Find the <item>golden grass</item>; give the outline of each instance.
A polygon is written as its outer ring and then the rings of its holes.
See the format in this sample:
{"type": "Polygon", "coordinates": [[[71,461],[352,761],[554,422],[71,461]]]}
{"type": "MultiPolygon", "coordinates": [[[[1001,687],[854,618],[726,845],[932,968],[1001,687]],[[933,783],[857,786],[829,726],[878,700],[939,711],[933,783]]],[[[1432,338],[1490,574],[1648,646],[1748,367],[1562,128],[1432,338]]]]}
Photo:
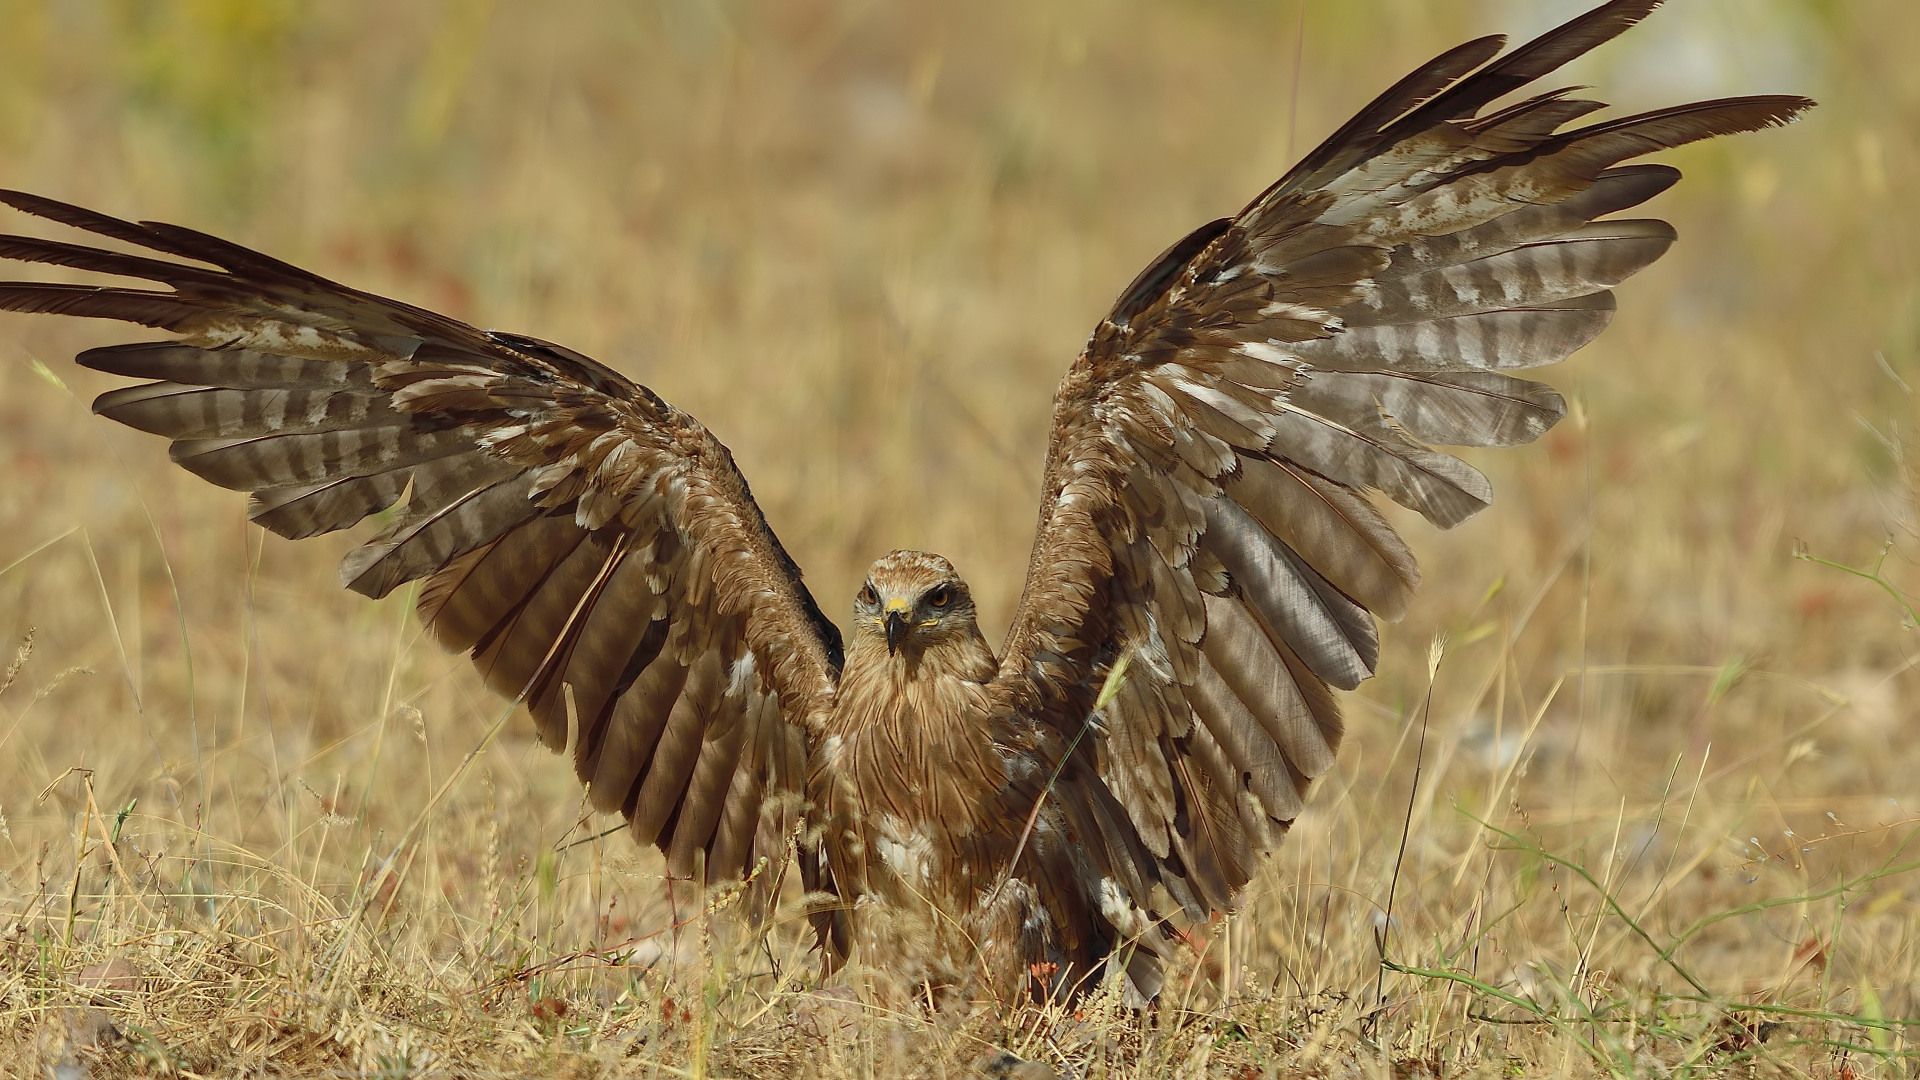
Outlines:
{"type": "MultiPolygon", "coordinates": [[[[1349,741],[1282,854],[1152,1014],[1132,1017],[1101,997],[1076,1014],[1009,1007],[931,1016],[846,980],[822,989],[791,917],[760,938],[661,882],[657,860],[584,813],[569,767],[508,718],[457,660],[420,641],[401,597],[368,605],[333,585],[342,537],[291,545],[245,526],[241,500],[170,468],[158,440],[89,419],[85,403],[108,384],[66,359],[125,330],[9,316],[0,325],[0,661],[20,642],[0,712],[0,1073],[79,1075],[956,1075],[998,1048],[1074,1076],[1911,1075],[1920,986],[1914,721],[1912,392],[1920,367],[1916,298],[1920,9],[1904,0],[1679,0],[1570,76],[1629,108],[1731,92],[1808,92],[1826,104],[1798,127],[1670,154],[1690,179],[1656,206],[1684,235],[1672,255],[1625,287],[1613,330],[1550,377],[1578,405],[1541,446],[1474,457],[1496,481],[1496,508],[1447,535],[1408,523],[1429,580],[1409,620],[1386,628],[1383,674],[1349,699],[1349,741]],[[1797,549],[1853,567],[1880,566],[1873,581],[1792,556],[1797,549]],[[1449,636],[1429,696],[1429,643],[1449,636]]],[[[1011,615],[1029,538],[1051,386],[1113,294],[1168,240],[1241,202],[1379,87],[1441,46],[1495,28],[1535,31],[1576,5],[1550,4],[1272,3],[778,3],[299,5],[289,0],[4,1],[0,21],[0,183],[215,231],[376,291],[568,343],[637,375],[727,440],[828,611],[840,613],[870,558],[899,545],[947,552],[974,583],[992,632],[1011,615]]]]}

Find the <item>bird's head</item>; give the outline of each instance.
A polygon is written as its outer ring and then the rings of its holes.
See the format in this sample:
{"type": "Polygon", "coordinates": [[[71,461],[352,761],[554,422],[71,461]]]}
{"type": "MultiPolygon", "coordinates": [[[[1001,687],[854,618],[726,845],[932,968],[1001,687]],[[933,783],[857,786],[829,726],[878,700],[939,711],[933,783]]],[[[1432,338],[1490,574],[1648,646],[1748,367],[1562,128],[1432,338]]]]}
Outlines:
{"type": "Polygon", "coordinates": [[[933,644],[944,641],[978,637],[972,595],[951,564],[941,556],[915,551],[896,551],[874,562],[855,598],[855,632],[884,642],[889,654],[916,653],[933,644]]]}

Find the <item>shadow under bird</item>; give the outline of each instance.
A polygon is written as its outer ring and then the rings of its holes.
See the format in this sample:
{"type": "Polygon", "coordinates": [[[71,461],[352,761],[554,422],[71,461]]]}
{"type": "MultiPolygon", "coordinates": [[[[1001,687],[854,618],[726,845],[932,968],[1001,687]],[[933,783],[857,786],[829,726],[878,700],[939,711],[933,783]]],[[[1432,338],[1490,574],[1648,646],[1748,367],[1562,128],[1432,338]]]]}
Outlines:
{"type": "Polygon", "coordinates": [[[619,373],[572,350],[360,292],[206,234],[169,224],[129,222],[27,193],[0,193],[16,209],[145,251],[139,255],[21,236],[0,236],[0,256],[155,282],[165,288],[0,282],[0,309],[122,320],[171,332],[171,339],[89,350],[79,364],[146,381],[101,395],[96,413],[171,440],[172,460],[215,484],[250,493],[250,517],[283,537],[314,537],[405,503],[341,565],[344,584],[373,598],[420,580],[418,615],[441,644],[469,653],[491,688],[524,704],[545,744],[568,752],[598,811],[623,814],[637,843],[658,845],[671,874],[718,884],[750,877],[758,912],[796,861],[828,966],[852,959],[938,986],[985,978],[1040,994],[1073,994],[1112,974],[1136,1001],[1155,997],[1184,926],[1228,910],[1297,816],[1311,781],[1332,767],[1342,731],[1336,695],[1374,673],[1378,618],[1399,619],[1420,578],[1413,557],[1371,501],[1376,493],[1450,528],[1489,504],[1485,477],[1432,445],[1498,446],[1532,441],[1565,413],[1558,393],[1508,372],[1555,363],[1595,338],[1613,315],[1613,287],[1664,254],[1676,235],[1665,221],[1617,216],[1674,184],[1674,168],[1621,162],[1711,136],[1781,125],[1812,104],[1799,96],[1744,96],[1583,123],[1601,105],[1560,89],[1488,107],[1642,20],[1658,0],[1615,0],[1503,56],[1500,36],[1452,48],[1393,85],[1242,210],[1181,238],[1126,288],[1057,389],[1036,539],[1020,605],[998,654],[980,635],[968,586],[942,556],[899,550],[876,561],[853,601],[850,643],[818,607],[723,446],[696,420],[619,373]]]}

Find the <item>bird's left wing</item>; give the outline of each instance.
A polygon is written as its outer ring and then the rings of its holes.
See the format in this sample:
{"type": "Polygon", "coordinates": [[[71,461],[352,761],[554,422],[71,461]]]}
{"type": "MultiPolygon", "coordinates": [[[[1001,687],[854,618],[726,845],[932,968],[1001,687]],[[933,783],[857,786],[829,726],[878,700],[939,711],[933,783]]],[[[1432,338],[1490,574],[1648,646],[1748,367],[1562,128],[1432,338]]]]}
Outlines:
{"type": "Polygon", "coordinates": [[[0,192],[9,206],[153,253],[133,254],[24,236],[0,236],[0,257],[158,282],[164,289],[0,281],[0,310],[110,318],[171,331],[176,340],[99,348],[80,355],[82,365],[151,381],[102,394],[96,412],[171,439],[173,460],[214,484],[251,493],[249,517],[280,535],[296,539],[342,529],[399,504],[390,521],[341,563],[343,584],[373,598],[422,578],[419,614],[438,641],[470,654],[492,688],[527,705],[547,746],[567,749],[597,808],[625,814],[638,841],[660,846],[672,874],[725,882],[784,854],[804,790],[809,730],[834,691],[841,643],[758,509],[728,450],[694,419],[600,363],[548,342],[476,328],[432,312],[348,288],[252,251],[176,225],[129,222],[26,193],[0,192]]]}
{"type": "Polygon", "coordinates": [[[1299,811],[1308,782],[1331,768],[1342,728],[1331,687],[1351,689],[1373,673],[1378,652],[1375,616],[1398,619],[1419,579],[1412,555],[1367,497],[1376,491],[1448,528],[1487,506],[1490,488],[1479,472],[1428,444],[1501,446],[1535,439],[1564,413],[1555,391],[1505,372],[1555,363],[1593,338],[1612,316],[1611,287],[1662,255],[1674,237],[1664,221],[1599,219],[1662,192],[1679,174],[1660,165],[1616,167],[1620,161],[1698,139],[1786,122],[1810,102],[1771,96],[1700,103],[1563,131],[1563,125],[1601,106],[1553,92],[1480,116],[1482,107],[1636,23],[1658,0],[1616,0],[1495,61],[1502,39],[1480,39],[1444,54],[1392,87],[1239,214],[1199,228],[1140,275],[1098,329],[1058,390],[1036,547],[993,694],[1002,719],[1033,742],[1015,786],[1048,793],[1070,836],[1071,867],[1028,865],[1043,892],[1080,891],[1061,911],[1103,912],[1118,932],[1140,935],[1159,885],[1192,917],[1227,908],[1299,811]]]}

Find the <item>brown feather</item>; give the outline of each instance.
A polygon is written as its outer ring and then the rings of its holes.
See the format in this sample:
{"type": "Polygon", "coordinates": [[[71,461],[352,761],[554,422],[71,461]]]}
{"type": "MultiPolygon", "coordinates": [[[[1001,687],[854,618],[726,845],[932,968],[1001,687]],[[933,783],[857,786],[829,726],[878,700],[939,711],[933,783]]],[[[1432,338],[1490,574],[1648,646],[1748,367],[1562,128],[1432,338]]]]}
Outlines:
{"type": "MultiPolygon", "coordinates": [[[[706,851],[725,808],[724,801],[733,789],[733,781],[741,756],[741,748],[747,725],[745,714],[748,702],[724,688],[706,724],[694,764],[671,827],[671,841],[666,852],[669,875],[688,879],[695,876],[694,855],[706,851]]],[[[662,760],[656,757],[656,769],[662,760]]]]}
{"type": "MultiPolygon", "coordinates": [[[[1245,603],[1322,678],[1348,690],[1371,675],[1378,659],[1378,634],[1369,612],[1341,593],[1231,501],[1223,497],[1209,500],[1206,544],[1232,576],[1245,603]]],[[[1210,597],[1207,602],[1208,636],[1214,635],[1217,612],[1229,602],[1210,597]]]]}
{"type": "Polygon", "coordinates": [[[662,831],[684,795],[699,758],[704,735],[724,684],[724,665],[719,653],[708,650],[693,658],[679,699],[673,704],[641,784],[630,798],[629,819],[635,840],[647,845],[662,837],[662,831]]]}
{"type": "Polygon", "coordinates": [[[456,483],[473,481],[476,477],[497,472],[504,476],[508,470],[475,454],[460,454],[435,459],[399,469],[367,475],[343,477],[318,483],[255,491],[249,501],[249,519],[288,539],[299,539],[345,528],[395,504],[404,493],[440,491],[456,483]]]}
{"type": "Polygon", "coordinates": [[[1290,781],[1281,752],[1264,727],[1210,664],[1203,658],[1189,691],[1190,701],[1241,780],[1227,790],[1247,790],[1260,799],[1266,814],[1285,821],[1297,816],[1302,805],[1290,781]]]}
{"type": "Polygon", "coordinates": [[[94,400],[94,412],[136,429],[177,439],[211,439],[277,433],[308,433],[391,422],[397,415],[382,397],[308,389],[240,390],[169,383],[150,383],[107,392],[94,400]]]}
{"type": "Polygon", "coordinates": [[[1289,761],[1309,779],[1321,775],[1334,765],[1333,752],[1287,667],[1252,615],[1237,603],[1227,598],[1208,598],[1209,632],[1203,646],[1205,656],[1222,680],[1255,719],[1259,721],[1289,761]]]}
{"type": "MultiPolygon", "coordinates": [[[[581,777],[589,783],[593,806],[603,812],[625,812],[653,755],[662,732],[686,682],[688,671],[669,645],[647,664],[626,692],[617,700],[596,753],[589,762],[594,771],[581,777]]],[[[652,836],[640,841],[649,844],[652,836]]]]}
{"type": "Polygon", "coordinates": [[[1404,274],[1374,284],[1357,303],[1341,310],[1349,328],[1403,324],[1518,308],[1534,308],[1594,293],[1621,282],[1665,253],[1676,237],[1672,227],[1661,221],[1605,221],[1581,225],[1567,232],[1472,261],[1404,274]]]}
{"type": "Polygon", "coordinates": [[[1602,215],[1633,207],[1666,190],[1680,179],[1679,171],[1665,165],[1645,164],[1606,170],[1588,188],[1559,201],[1523,207],[1476,227],[1434,236],[1416,236],[1394,249],[1392,264],[1380,277],[1386,281],[1430,267],[1458,265],[1563,235],[1602,215]]]}
{"type": "Polygon", "coordinates": [[[1355,491],[1288,463],[1275,463],[1260,457],[1244,456],[1226,489],[1230,498],[1343,592],[1380,617],[1392,621],[1401,617],[1419,581],[1419,570],[1409,549],[1372,505],[1355,491]]]}
{"type": "Polygon", "coordinates": [[[778,704],[771,697],[751,692],[742,712],[738,763],[731,775],[728,787],[718,798],[719,813],[706,856],[706,882],[711,885],[742,876],[753,868],[745,864],[756,834],[768,769],[768,743],[779,736],[771,727],[778,722],[778,704]]]}
{"type": "Polygon", "coordinates": [[[562,539],[533,559],[529,575],[536,581],[533,588],[480,636],[472,651],[475,667],[490,687],[506,698],[527,700],[543,732],[551,732],[550,740],[565,746],[567,721],[563,710],[557,715],[539,707],[534,700],[535,680],[568,638],[567,626],[578,617],[582,596],[606,564],[608,553],[602,545],[589,541],[586,534],[576,531],[571,538],[562,539]]]}

